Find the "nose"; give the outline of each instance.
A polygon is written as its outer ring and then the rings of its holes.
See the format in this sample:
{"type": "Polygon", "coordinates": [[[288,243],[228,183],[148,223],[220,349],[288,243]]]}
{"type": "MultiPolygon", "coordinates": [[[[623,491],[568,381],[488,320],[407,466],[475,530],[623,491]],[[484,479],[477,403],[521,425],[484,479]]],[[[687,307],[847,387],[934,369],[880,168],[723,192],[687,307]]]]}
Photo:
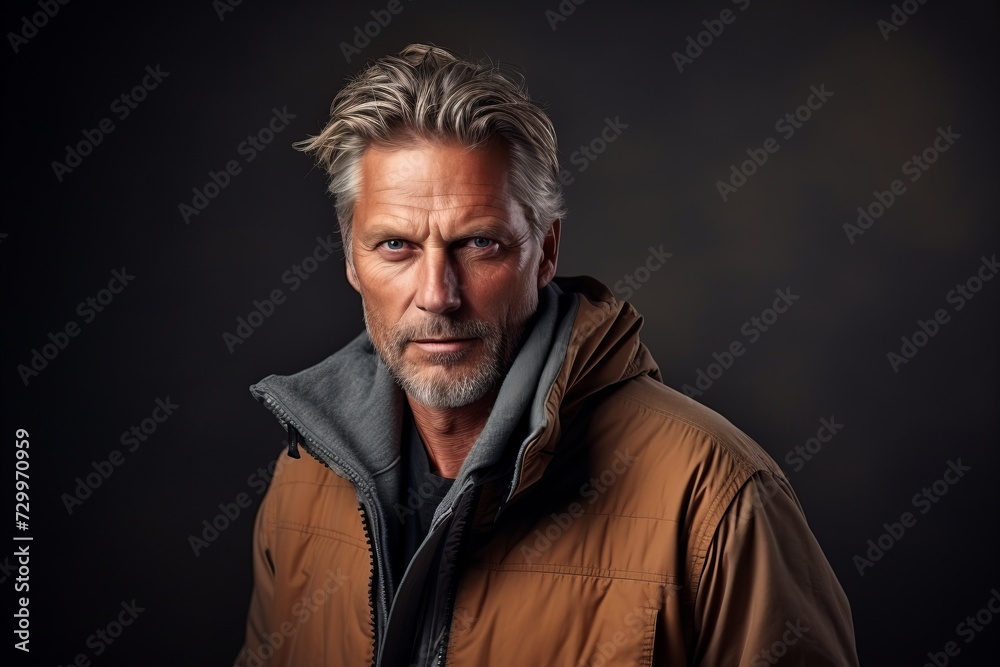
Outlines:
{"type": "Polygon", "coordinates": [[[421,268],[418,275],[419,283],[416,293],[415,305],[420,310],[437,314],[445,314],[458,309],[461,304],[459,285],[459,278],[453,261],[446,250],[441,248],[431,248],[426,250],[421,260],[421,268]]]}

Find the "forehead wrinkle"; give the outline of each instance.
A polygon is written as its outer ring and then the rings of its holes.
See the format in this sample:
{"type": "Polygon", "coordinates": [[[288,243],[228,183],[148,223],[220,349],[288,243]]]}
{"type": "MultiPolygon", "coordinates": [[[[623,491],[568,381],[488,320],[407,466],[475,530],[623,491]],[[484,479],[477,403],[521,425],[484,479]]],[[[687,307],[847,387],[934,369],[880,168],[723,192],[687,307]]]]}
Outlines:
{"type": "Polygon", "coordinates": [[[421,198],[450,197],[481,197],[488,196],[489,199],[499,200],[503,201],[504,197],[497,195],[489,195],[488,193],[474,192],[465,193],[461,192],[433,193],[410,193],[405,193],[408,197],[421,198]]]}
{"type": "Polygon", "coordinates": [[[362,233],[361,226],[369,227],[370,234],[364,234],[373,243],[393,233],[393,228],[398,227],[398,233],[405,234],[432,226],[444,225],[440,231],[450,229],[449,234],[480,225],[497,225],[509,231],[516,218],[517,202],[511,197],[509,175],[499,162],[493,161],[466,166],[465,162],[445,160],[439,156],[429,160],[417,159],[410,163],[404,158],[390,155],[378,160],[366,160],[362,189],[367,190],[365,208],[369,223],[356,226],[356,233],[362,233]]]}
{"type": "MultiPolygon", "coordinates": [[[[395,192],[410,197],[428,198],[437,197],[488,197],[492,199],[504,200],[507,192],[492,192],[492,184],[461,184],[464,185],[476,185],[491,189],[486,191],[478,190],[472,190],[467,192],[457,191],[435,192],[423,192],[417,191],[413,188],[406,187],[402,184],[392,184],[382,187],[373,187],[368,190],[373,194],[378,193],[395,192]]],[[[414,183],[413,179],[408,179],[406,183],[414,183]]]]}
{"type": "Polygon", "coordinates": [[[375,190],[372,194],[391,191],[398,192],[404,195],[403,201],[398,201],[391,197],[384,199],[377,198],[372,204],[376,206],[384,206],[419,209],[424,207],[408,203],[407,200],[431,200],[444,199],[449,201],[460,200],[464,198],[477,198],[481,201],[464,202],[458,201],[451,205],[436,206],[433,210],[451,210],[463,208],[490,208],[505,211],[509,203],[509,198],[495,193],[484,198],[484,193],[453,193],[419,194],[403,192],[395,188],[387,188],[382,190],[375,190]]]}
{"type": "Polygon", "coordinates": [[[415,204],[398,203],[390,202],[378,202],[374,205],[389,208],[395,208],[412,209],[424,211],[447,211],[465,209],[475,209],[482,208],[500,211],[506,211],[506,207],[501,205],[496,205],[488,203],[464,204],[457,204],[449,206],[441,206],[429,208],[415,204]]]}
{"type": "MultiPolygon", "coordinates": [[[[407,176],[397,179],[397,182],[385,184],[380,187],[372,188],[374,191],[378,191],[392,189],[399,189],[401,183],[425,183],[440,184],[442,179],[436,178],[421,179],[407,176]]],[[[455,185],[478,186],[478,187],[491,188],[498,186],[503,186],[503,183],[495,181],[489,181],[487,182],[467,182],[455,183],[455,185]]]]}
{"type": "Polygon", "coordinates": [[[433,175],[425,178],[410,174],[410,169],[400,169],[388,171],[384,174],[381,180],[386,181],[381,187],[372,188],[373,191],[378,191],[392,189],[398,189],[402,191],[407,191],[411,190],[404,185],[411,184],[415,185],[426,184],[434,186],[457,187],[469,187],[482,188],[488,191],[498,189],[505,192],[508,187],[508,174],[502,174],[500,178],[488,178],[489,180],[481,182],[477,180],[466,180],[457,175],[453,178],[445,178],[433,175]]]}

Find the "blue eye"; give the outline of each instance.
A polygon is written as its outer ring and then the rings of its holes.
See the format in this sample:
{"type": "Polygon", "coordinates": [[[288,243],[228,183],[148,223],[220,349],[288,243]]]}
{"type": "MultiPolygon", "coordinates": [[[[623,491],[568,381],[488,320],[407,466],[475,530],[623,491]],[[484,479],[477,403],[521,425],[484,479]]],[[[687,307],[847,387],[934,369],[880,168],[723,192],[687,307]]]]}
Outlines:
{"type": "Polygon", "coordinates": [[[401,250],[404,246],[404,242],[398,239],[392,239],[384,242],[385,247],[390,250],[401,250]]]}
{"type": "Polygon", "coordinates": [[[483,237],[476,237],[472,239],[472,240],[475,247],[484,249],[490,247],[494,242],[490,239],[483,237]]]}

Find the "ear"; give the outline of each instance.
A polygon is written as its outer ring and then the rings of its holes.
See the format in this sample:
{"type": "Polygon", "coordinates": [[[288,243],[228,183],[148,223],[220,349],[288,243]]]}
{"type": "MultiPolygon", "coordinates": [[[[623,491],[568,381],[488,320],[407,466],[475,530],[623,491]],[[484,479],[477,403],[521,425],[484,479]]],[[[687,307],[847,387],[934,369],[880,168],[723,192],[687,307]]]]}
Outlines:
{"type": "Polygon", "coordinates": [[[555,219],[552,224],[542,243],[538,274],[538,288],[540,289],[546,286],[554,277],[557,269],[559,245],[561,230],[561,219],[555,219]]]}
{"type": "Polygon", "coordinates": [[[348,281],[351,285],[359,294],[361,293],[359,280],[353,265],[352,261],[348,259],[349,260],[345,260],[345,271],[348,281]]]}

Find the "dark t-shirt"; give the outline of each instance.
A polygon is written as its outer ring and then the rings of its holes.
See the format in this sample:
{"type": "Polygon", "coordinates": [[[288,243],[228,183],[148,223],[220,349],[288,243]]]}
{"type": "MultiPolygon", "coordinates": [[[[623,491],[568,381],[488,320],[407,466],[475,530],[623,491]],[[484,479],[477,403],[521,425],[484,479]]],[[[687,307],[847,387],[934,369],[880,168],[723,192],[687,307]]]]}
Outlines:
{"type": "Polygon", "coordinates": [[[396,581],[400,580],[408,564],[429,531],[434,512],[453,484],[454,479],[442,477],[432,472],[425,447],[413,420],[411,411],[407,405],[404,413],[400,444],[403,464],[406,471],[397,511],[402,521],[400,548],[395,558],[396,581]]]}

